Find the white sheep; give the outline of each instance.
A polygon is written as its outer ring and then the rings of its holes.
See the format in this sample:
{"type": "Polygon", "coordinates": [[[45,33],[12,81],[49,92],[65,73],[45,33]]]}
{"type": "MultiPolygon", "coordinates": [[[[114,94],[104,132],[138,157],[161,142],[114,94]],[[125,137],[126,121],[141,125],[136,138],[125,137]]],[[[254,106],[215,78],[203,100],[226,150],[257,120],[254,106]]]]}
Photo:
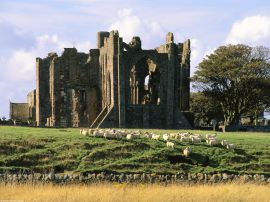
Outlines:
{"type": "Polygon", "coordinates": [[[89,129],[88,132],[89,135],[92,135],[94,131],[94,129],[89,129]]]}
{"type": "Polygon", "coordinates": [[[218,143],[216,139],[208,139],[208,144],[211,146],[217,145],[218,143]]]}
{"type": "Polygon", "coordinates": [[[201,138],[199,137],[191,137],[191,142],[194,143],[201,143],[201,138]]]}
{"type": "Polygon", "coordinates": [[[98,137],[103,137],[104,132],[101,130],[96,130],[93,132],[93,136],[98,137]]]}
{"type": "Polygon", "coordinates": [[[181,135],[179,134],[175,134],[174,138],[177,139],[181,139],[181,135]]]}
{"type": "Polygon", "coordinates": [[[190,136],[193,136],[191,137],[201,138],[203,137],[199,134],[195,134],[190,136]]]}
{"type": "Polygon", "coordinates": [[[83,129],[80,129],[80,134],[82,134],[83,129]]]}
{"type": "Polygon", "coordinates": [[[235,149],[235,145],[233,144],[228,144],[227,143],[226,148],[230,150],[235,149]]]}
{"type": "Polygon", "coordinates": [[[152,139],[155,140],[159,140],[160,136],[161,135],[152,134],[152,139]]]}
{"type": "Polygon", "coordinates": [[[222,140],[221,143],[221,145],[226,147],[228,144],[227,140],[222,140]]]}
{"type": "Polygon", "coordinates": [[[183,154],[186,158],[187,157],[191,154],[192,151],[190,147],[188,147],[183,150],[183,154]]]}
{"type": "Polygon", "coordinates": [[[174,148],[174,143],[172,142],[167,142],[166,145],[167,147],[174,148]]]}
{"type": "Polygon", "coordinates": [[[152,133],[150,133],[146,132],[144,135],[145,137],[151,139],[152,137],[152,133]]]}
{"type": "Polygon", "coordinates": [[[88,134],[88,130],[84,129],[83,128],[81,134],[85,136],[89,135],[88,134]]]}
{"type": "Polygon", "coordinates": [[[114,138],[116,136],[113,134],[108,132],[104,132],[103,136],[105,139],[110,138],[114,138]]]}
{"type": "Polygon", "coordinates": [[[187,132],[183,133],[179,133],[180,136],[183,137],[188,137],[190,134],[187,132]]]}
{"type": "Polygon", "coordinates": [[[190,138],[188,137],[181,136],[180,141],[183,142],[190,142],[190,138]]]}
{"type": "Polygon", "coordinates": [[[132,140],[134,137],[134,135],[132,134],[127,134],[126,139],[128,140],[132,140]]]}
{"type": "Polygon", "coordinates": [[[205,135],[206,139],[216,138],[216,134],[207,134],[205,135]]]}
{"type": "Polygon", "coordinates": [[[169,140],[170,136],[168,134],[164,134],[163,137],[164,140],[167,141],[169,140]]]}
{"type": "Polygon", "coordinates": [[[174,133],[170,133],[172,134],[169,134],[169,138],[174,139],[172,138],[177,139],[178,134],[174,133]]]}

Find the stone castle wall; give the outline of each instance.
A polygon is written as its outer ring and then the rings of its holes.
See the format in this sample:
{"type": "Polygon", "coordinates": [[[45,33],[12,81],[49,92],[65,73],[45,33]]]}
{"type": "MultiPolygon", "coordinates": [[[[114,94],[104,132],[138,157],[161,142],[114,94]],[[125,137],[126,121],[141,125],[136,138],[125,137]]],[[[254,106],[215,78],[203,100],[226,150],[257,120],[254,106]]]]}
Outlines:
{"type": "Polygon", "coordinates": [[[190,55],[190,41],[188,40],[183,43],[175,44],[172,32],[167,34],[165,43],[157,48],[143,51],[141,39],[135,35],[130,43],[124,43],[117,30],[110,32],[98,32],[97,37],[97,49],[92,49],[87,53],[80,53],[74,48],[65,48],[63,53],[59,56],[55,53],[49,53],[45,59],[36,58],[36,73],[37,77],[36,94],[35,99],[30,93],[28,99],[29,105],[36,113],[36,120],[37,126],[67,127],[100,127],[145,128],[190,128],[192,125],[192,116],[189,112],[190,55]]]}

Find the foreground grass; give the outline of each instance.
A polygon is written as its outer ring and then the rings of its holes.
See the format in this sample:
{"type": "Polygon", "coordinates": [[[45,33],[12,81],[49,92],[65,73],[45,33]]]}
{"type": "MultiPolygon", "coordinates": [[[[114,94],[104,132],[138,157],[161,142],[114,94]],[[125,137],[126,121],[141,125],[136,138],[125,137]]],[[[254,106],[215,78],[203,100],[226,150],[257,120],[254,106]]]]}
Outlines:
{"type": "MultiPolygon", "coordinates": [[[[210,147],[204,142],[192,145],[193,154],[188,158],[182,157],[182,151],[190,143],[182,143],[178,141],[174,141],[176,145],[175,149],[167,148],[164,141],[155,141],[142,138],[131,141],[123,140],[107,140],[102,138],[86,137],[79,134],[79,129],[62,129],[40,128],[16,127],[0,126],[0,171],[9,170],[18,170],[29,169],[38,172],[48,171],[49,169],[54,168],[56,172],[99,172],[103,171],[124,173],[171,173],[173,174],[185,172],[194,173],[202,172],[207,173],[226,172],[237,173],[248,173],[253,174],[257,173],[270,175],[270,133],[250,133],[246,132],[224,133],[218,133],[218,139],[226,139],[237,146],[237,150],[229,151],[220,146],[210,147]]],[[[175,130],[148,130],[141,131],[150,131],[159,134],[180,132],[175,130]]],[[[209,131],[191,131],[194,133],[198,133],[202,134],[209,133],[209,131]]]]}
{"type": "Polygon", "coordinates": [[[113,184],[107,184],[79,185],[58,186],[54,185],[31,185],[23,184],[21,185],[0,185],[0,200],[23,200],[26,202],[48,202],[55,201],[59,202],[66,201],[64,202],[108,201],[112,202],[117,201],[117,202],[126,201],[131,202],[135,201],[156,202],[162,201],[166,202],[187,201],[206,201],[210,202],[225,201],[232,202],[236,201],[255,202],[255,201],[262,202],[270,202],[270,197],[269,193],[270,185],[239,184],[198,185],[187,186],[189,185],[169,185],[165,186],[159,185],[139,185],[113,184]]]}

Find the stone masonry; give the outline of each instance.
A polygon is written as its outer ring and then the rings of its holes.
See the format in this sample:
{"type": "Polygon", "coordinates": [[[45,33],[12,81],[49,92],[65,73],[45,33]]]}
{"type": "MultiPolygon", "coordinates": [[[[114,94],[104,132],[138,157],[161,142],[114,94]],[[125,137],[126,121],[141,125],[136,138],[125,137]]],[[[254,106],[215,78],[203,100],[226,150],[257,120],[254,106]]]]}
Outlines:
{"type": "Polygon", "coordinates": [[[167,33],[165,44],[150,50],[143,50],[141,45],[142,43],[138,36],[133,37],[131,43],[124,43],[117,30],[109,32],[97,32],[97,48],[89,50],[89,53],[80,53],[74,48],[65,48],[63,54],[59,56],[55,53],[49,53],[45,59],[36,58],[36,97],[35,101],[36,117],[36,126],[68,127],[114,127],[127,128],[191,128],[193,125],[193,115],[189,112],[190,78],[190,41],[188,40],[183,43],[174,43],[174,37],[172,33],[167,33]]]}

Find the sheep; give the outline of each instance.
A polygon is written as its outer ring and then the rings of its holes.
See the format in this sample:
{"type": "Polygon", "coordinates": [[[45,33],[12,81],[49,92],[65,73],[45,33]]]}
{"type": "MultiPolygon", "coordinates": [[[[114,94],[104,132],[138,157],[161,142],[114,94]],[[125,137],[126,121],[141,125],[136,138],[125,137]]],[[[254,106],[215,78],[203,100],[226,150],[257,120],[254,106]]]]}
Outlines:
{"type": "Polygon", "coordinates": [[[178,134],[182,137],[188,137],[190,135],[187,131],[186,133],[180,133],[178,134]]]}
{"type": "Polygon", "coordinates": [[[188,147],[183,150],[183,154],[185,157],[189,157],[189,155],[190,155],[192,151],[190,147],[188,147]]]}
{"type": "Polygon", "coordinates": [[[190,142],[190,138],[188,137],[181,136],[180,141],[183,142],[190,142]]]}
{"type": "Polygon", "coordinates": [[[119,139],[122,138],[126,138],[126,136],[127,134],[125,130],[118,130],[117,135],[119,139]]]}
{"type": "Polygon", "coordinates": [[[191,137],[191,142],[194,143],[201,143],[201,138],[197,137],[191,137]]]}
{"type": "Polygon", "coordinates": [[[227,140],[222,140],[221,143],[221,145],[226,147],[228,144],[227,140]]]}
{"type": "Polygon", "coordinates": [[[191,135],[191,137],[200,138],[201,138],[203,137],[199,134],[193,134],[195,135],[191,135]]]}
{"type": "Polygon", "coordinates": [[[216,139],[208,139],[208,144],[211,146],[217,145],[218,143],[216,139]]]}
{"type": "Polygon", "coordinates": [[[140,131],[134,131],[131,133],[139,133],[140,135],[140,131]]]}
{"type": "Polygon", "coordinates": [[[181,135],[179,134],[175,134],[175,137],[173,138],[177,139],[181,139],[181,135]]]}
{"type": "Polygon", "coordinates": [[[107,132],[104,132],[103,136],[105,139],[109,138],[113,139],[111,138],[115,138],[115,135],[111,133],[107,132]]]}
{"type": "Polygon", "coordinates": [[[152,133],[150,133],[146,132],[144,135],[145,137],[151,139],[152,137],[152,133]]]}
{"type": "Polygon", "coordinates": [[[82,129],[81,134],[85,136],[89,135],[88,134],[88,130],[84,129],[82,129]]]}
{"type": "Polygon", "coordinates": [[[135,138],[140,138],[140,134],[138,133],[131,133],[134,137],[135,138]]]}
{"type": "Polygon", "coordinates": [[[94,131],[94,129],[89,129],[88,132],[89,135],[92,135],[94,131]]]}
{"type": "Polygon", "coordinates": [[[174,148],[174,143],[172,142],[167,142],[166,145],[167,147],[174,148]]]}
{"type": "Polygon", "coordinates": [[[164,140],[167,141],[169,140],[170,136],[168,134],[164,134],[163,137],[164,140]]]}
{"type": "Polygon", "coordinates": [[[235,149],[235,145],[233,144],[228,144],[227,143],[226,148],[230,150],[235,149]]]}
{"type": "Polygon", "coordinates": [[[93,136],[98,137],[103,137],[103,131],[101,130],[96,130],[93,132],[93,136]]]}
{"type": "Polygon", "coordinates": [[[152,134],[152,139],[155,140],[159,140],[160,136],[161,135],[152,134]]]}
{"type": "Polygon", "coordinates": [[[177,139],[178,134],[174,133],[170,133],[172,134],[169,134],[169,138],[173,139],[173,138],[177,139]]]}
{"type": "Polygon", "coordinates": [[[135,136],[131,134],[127,134],[126,139],[128,140],[132,140],[134,137],[135,136]]]}
{"type": "Polygon", "coordinates": [[[206,139],[215,138],[216,138],[216,134],[207,134],[205,135],[206,139]]]}
{"type": "Polygon", "coordinates": [[[80,129],[80,134],[82,134],[83,129],[80,129]]]}

